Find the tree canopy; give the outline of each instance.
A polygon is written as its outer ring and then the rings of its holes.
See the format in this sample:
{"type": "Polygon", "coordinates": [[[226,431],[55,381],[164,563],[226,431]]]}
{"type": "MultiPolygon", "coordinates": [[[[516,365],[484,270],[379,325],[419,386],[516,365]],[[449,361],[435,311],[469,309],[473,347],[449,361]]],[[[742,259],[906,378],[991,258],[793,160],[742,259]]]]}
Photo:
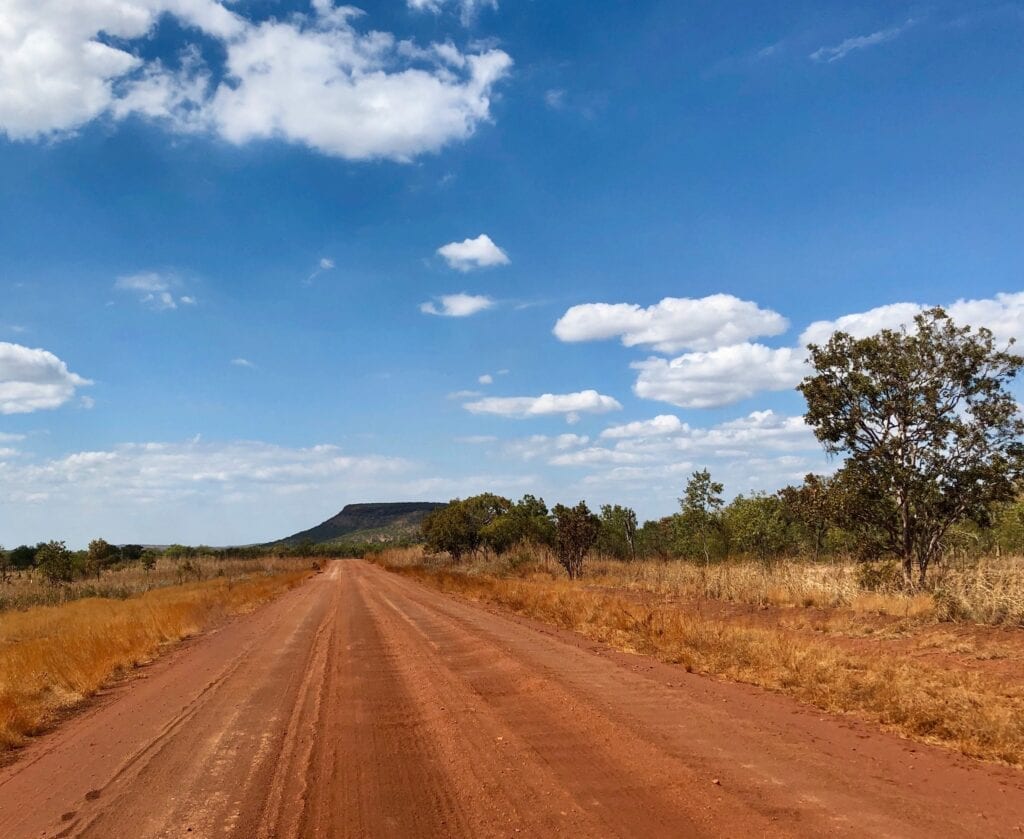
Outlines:
{"type": "Polygon", "coordinates": [[[957,326],[942,309],[935,308],[918,315],[912,330],[887,330],[863,339],[837,331],[824,346],[808,346],[814,371],[799,386],[807,401],[806,419],[828,452],[847,457],[836,479],[843,494],[842,515],[864,540],[900,558],[908,582],[916,565],[919,581],[942,548],[943,538],[955,523],[968,520],[986,524],[994,504],[1013,499],[1024,460],[1020,439],[1024,426],[1016,400],[1006,387],[1024,365],[1024,358],[996,346],[991,330],[957,326]]]}

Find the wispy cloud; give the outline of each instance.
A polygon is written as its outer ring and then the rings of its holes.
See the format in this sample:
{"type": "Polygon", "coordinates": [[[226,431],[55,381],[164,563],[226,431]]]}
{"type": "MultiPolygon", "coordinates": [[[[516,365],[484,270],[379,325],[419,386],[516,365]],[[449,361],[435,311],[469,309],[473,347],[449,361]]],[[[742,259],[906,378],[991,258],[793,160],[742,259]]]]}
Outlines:
{"type": "Polygon", "coordinates": [[[119,277],[114,285],[114,289],[125,292],[135,293],[142,304],[156,311],[166,311],[178,309],[179,305],[192,306],[197,304],[195,297],[189,295],[175,296],[175,290],[181,282],[174,276],[153,271],[148,271],[119,277]]]}
{"type": "Polygon", "coordinates": [[[834,46],[823,46],[811,53],[809,58],[814,61],[826,63],[832,63],[843,59],[851,53],[894,40],[902,35],[917,22],[913,19],[909,19],[903,24],[881,30],[865,35],[848,38],[834,46]]]}
{"type": "Polygon", "coordinates": [[[231,360],[230,364],[233,366],[256,370],[257,369],[257,365],[251,361],[243,357],[238,357],[231,360]]]}
{"type": "Polygon", "coordinates": [[[326,257],[322,257],[318,262],[317,266],[302,283],[305,285],[311,285],[316,278],[320,275],[335,268],[335,262],[332,258],[326,257]]]}

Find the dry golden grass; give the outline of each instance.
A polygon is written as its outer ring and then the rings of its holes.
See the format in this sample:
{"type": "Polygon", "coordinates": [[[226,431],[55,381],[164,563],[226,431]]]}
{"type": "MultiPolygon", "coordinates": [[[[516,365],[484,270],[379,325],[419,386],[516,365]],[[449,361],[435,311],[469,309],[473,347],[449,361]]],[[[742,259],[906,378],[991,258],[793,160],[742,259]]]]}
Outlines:
{"type": "Polygon", "coordinates": [[[186,638],[234,614],[244,612],[294,586],[310,574],[308,563],[292,564],[291,570],[272,574],[262,573],[231,579],[224,577],[176,586],[164,586],[125,600],[89,598],[58,606],[45,606],[0,614],[0,750],[22,743],[27,736],[39,731],[58,714],[87,699],[118,672],[151,660],[162,646],[186,638]]]}
{"type": "Polygon", "coordinates": [[[496,605],[568,629],[627,651],[653,655],[693,671],[751,684],[787,694],[830,712],[855,714],[881,723],[910,737],[955,748],[967,755],[1024,766],[1024,687],[963,669],[939,666],[882,651],[867,654],[816,638],[810,638],[776,627],[738,625],[673,605],[652,605],[621,595],[546,576],[542,569],[531,569],[523,579],[426,567],[408,553],[402,556],[384,555],[377,560],[386,566],[447,592],[496,605]]]}
{"type": "MultiPolygon", "coordinates": [[[[629,563],[592,556],[585,564],[581,581],[588,587],[642,592],[668,598],[713,600],[763,607],[812,607],[822,609],[848,609],[861,614],[890,616],[912,622],[959,621],[998,626],[1024,627],[1024,559],[1017,557],[948,564],[932,571],[928,591],[910,592],[903,589],[895,569],[882,566],[871,589],[864,588],[865,568],[853,562],[814,563],[791,558],[767,564],[748,560],[734,560],[706,565],[685,561],[646,560],[629,563]]],[[[522,548],[499,557],[484,554],[458,567],[459,572],[508,578],[559,579],[564,576],[548,552],[534,548],[522,548]]],[[[385,563],[447,567],[448,560],[425,556],[421,548],[385,552],[385,563]]]]}
{"type": "Polygon", "coordinates": [[[49,585],[38,571],[13,572],[5,583],[0,583],[0,612],[42,605],[59,605],[83,598],[98,597],[121,599],[132,597],[153,589],[218,577],[232,579],[249,575],[255,572],[272,573],[290,570],[303,565],[307,568],[312,560],[281,559],[269,557],[257,560],[225,560],[206,558],[195,558],[185,561],[160,558],[153,569],[147,571],[139,563],[104,570],[99,579],[92,577],[57,586],[49,585]]]}

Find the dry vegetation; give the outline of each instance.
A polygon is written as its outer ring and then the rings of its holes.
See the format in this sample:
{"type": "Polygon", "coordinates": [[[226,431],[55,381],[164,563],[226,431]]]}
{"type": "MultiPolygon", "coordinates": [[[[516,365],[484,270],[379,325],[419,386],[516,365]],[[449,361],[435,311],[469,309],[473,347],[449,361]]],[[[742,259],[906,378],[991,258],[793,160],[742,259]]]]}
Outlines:
{"type": "MultiPolygon", "coordinates": [[[[58,585],[50,584],[38,569],[14,571],[0,587],[0,612],[44,605],[58,605],[84,598],[126,599],[154,589],[215,578],[235,579],[255,573],[277,573],[296,569],[297,560],[270,558],[255,560],[228,560],[205,558],[182,560],[159,558],[152,569],[147,570],[139,563],[104,570],[99,579],[89,577],[58,585]]],[[[308,561],[302,560],[299,564],[308,568],[308,561]]]]}
{"type": "MultiPolygon", "coordinates": [[[[270,563],[221,563],[189,572],[192,577],[204,576],[208,578],[177,585],[179,575],[169,567],[148,573],[133,569],[122,572],[117,580],[107,580],[118,599],[77,594],[80,599],[54,606],[38,606],[0,614],[0,751],[22,743],[26,737],[41,730],[57,716],[85,700],[119,673],[153,659],[162,647],[213,626],[227,616],[244,612],[298,584],[309,575],[309,562],[279,561],[270,563]]],[[[22,597],[28,597],[32,584],[23,583],[22,597]]]]}
{"type": "Polygon", "coordinates": [[[769,566],[743,562],[706,566],[684,563],[591,561],[581,580],[570,584],[542,554],[514,553],[456,566],[413,549],[385,553],[377,560],[387,567],[445,591],[512,610],[632,652],[654,655],[692,670],[787,693],[830,712],[859,714],[914,738],[955,748],[972,756],[1024,766],[1024,640],[1017,631],[948,623],[971,621],[1020,627],[1024,621],[1024,567],[1015,559],[942,570],[933,592],[908,594],[886,584],[884,574],[867,574],[852,564],[818,565],[785,561],[769,566]],[[857,636],[878,633],[869,642],[857,636]]]}

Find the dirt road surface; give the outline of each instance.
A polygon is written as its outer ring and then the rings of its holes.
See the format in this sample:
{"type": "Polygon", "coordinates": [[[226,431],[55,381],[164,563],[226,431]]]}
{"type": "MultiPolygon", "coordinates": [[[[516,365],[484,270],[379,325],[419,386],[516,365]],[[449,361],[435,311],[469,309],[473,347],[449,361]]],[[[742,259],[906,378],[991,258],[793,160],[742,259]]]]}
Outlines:
{"type": "Polygon", "coordinates": [[[456,600],[361,562],[345,560],[253,614],[187,644],[99,698],[88,710],[33,743],[0,773],[0,837],[240,837],[636,837],[851,836],[863,837],[1020,836],[1024,833],[1024,773],[914,744],[851,720],[824,716],[785,698],[685,673],[681,668],[617,653],[573,635],[456,600]]]}

